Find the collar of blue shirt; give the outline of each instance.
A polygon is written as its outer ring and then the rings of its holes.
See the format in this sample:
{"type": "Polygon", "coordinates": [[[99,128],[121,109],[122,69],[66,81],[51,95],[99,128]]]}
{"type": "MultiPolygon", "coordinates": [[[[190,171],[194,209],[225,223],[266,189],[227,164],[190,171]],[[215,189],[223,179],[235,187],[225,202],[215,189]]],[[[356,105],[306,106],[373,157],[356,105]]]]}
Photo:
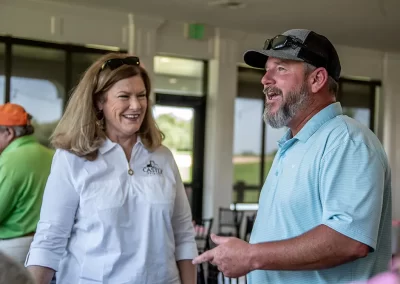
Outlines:
{"type": "MultiPolygon", "coordinates": [[[[323,125],[330,120],[339,115],[343,114],[342,108],[340,102],[336,102],[329,105],[323,109],[311,118],[297,134],[294,138],[300,141],[305,142],[323,125]]],[[[292,138],[290,129],[285,133],[285,134],[278,142],[279,145],[283,145],[286,142],[292,138]]]]}

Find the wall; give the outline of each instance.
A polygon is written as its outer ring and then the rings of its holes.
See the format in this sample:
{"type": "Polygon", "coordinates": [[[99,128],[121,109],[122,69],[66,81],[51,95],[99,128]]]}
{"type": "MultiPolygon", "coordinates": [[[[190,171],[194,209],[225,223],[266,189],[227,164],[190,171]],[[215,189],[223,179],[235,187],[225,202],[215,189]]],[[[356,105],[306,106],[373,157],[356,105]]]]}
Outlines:
{"type": "MultiPolygon", "coordinates": [[[[209,96],[207,110],[207,123],[205,161],[204,217],[217,216],[219,206],[229,207],[232,194],[232,178],[233,108],[237,90],[237,63],[243,63],[242,56],[247,49],[261,47],[265,39],[271,37],[271,34],[254,34],[207,27],[207,36],[203,41],[187,40],[184,35],[185,24],[165,19],[145,17],[131,13],[112,12],[108,10],[83,8],[66,5],[56,5],[50,2],[34,1],[6,0],[0,7],[0,33],[9,33],[17,36],[64,42],[99,44],[128,48],[130,52],[138,54],[142,59],[151,76],[153,75],[153,57],[157,54],[168,54],[209,60],[209,96]]],[[[347,76],[377,79],[383,81],[383,88],[380,102],[384,111],[380,115],[379,132],[389,156],[393,171],[394,217],[400,219],[400,209],[395,205],[400,203],[400,177],[395,176],[400,169],[400,151],[396,151],[400,138],[400,132],[397,128],[400,123],[400,115],[396,115],[396,108],[399,104],[400,85],[396,75],[400,67],[400,55],[374,50],[343,46],[336,46],[342,62],[343,75],[347,76]]]]}
{"type": "Polygon", "coordinates": [[[65,43],[88,44],[93,44],[111,46],[127,49],[129,44],[128,39],[128,14],[104,9],[80,7],[70,5],[44,1],[2,0],[0,4],[0,34],[9,35],[24,38],[31,38],[46,41],[55,41],[65,43]]]}

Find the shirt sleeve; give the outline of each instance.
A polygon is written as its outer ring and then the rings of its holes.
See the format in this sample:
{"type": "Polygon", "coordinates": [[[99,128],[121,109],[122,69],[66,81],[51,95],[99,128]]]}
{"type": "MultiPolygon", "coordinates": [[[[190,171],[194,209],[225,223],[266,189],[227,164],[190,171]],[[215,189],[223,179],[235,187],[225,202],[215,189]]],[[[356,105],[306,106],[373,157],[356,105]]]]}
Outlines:
{"type": "Polygon", "coordinates": [[[379,155],[378,149],[372,149],[363,143],[348,139],[343,141],[335,148],[326,154],[321,161],[320,176],[321,200],[323,208],[323,224],[351,238],[367,245],[374,251],[376,247],[377,241],[382,209],[385,184],[385,173],[387,169],[382,162],[379,155]]]}
{"type": "Polygon", "coordinates": [[[25,266],[37,265],[50,268],[56,271],[58,270],[59,263],[65,250],[71,232],[79,202],[79,195],[75,189],[71,175],[71,169],[66,156],[67,152],[63,150],[57,150],[54,156],[50,174],[48,178],[45,190],[41,209],[40,218],[35,236],[26,259],[25,266]]]}
{"type": "Polygon", "coordinates": [[[12,173],[7,169],[5,164],[0,164],[0,226],[12,211],[15,205],[16,198],[18,194],[14,183],[11,182],[13,173],[12,173]]]}
{"type": "Polygon", "coordinates": [[[175,257],[176,261],[183,260],[191,259],[195,258],[198,254],[197,246],[195,240],[195,235],[190,206],[184,187],[183,183],[180,176],[179,171],[174,160],[173,168],[174,172],[176,181],[176,194],[175,201],[174,210],[172,218],[172,226],[174,231],[175,245],[175,257]]]}

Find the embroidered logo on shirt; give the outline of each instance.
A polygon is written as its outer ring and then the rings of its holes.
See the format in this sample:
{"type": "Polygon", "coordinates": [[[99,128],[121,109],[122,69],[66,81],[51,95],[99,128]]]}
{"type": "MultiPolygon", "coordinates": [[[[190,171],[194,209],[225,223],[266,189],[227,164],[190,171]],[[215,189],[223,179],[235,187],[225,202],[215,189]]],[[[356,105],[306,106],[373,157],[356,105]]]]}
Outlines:
{"type": "Polygon", "coordinates": [[[159,168],[157,164],[152,160],[150,160],[150,161],[143,169],[144,172],[148,174],[146,175],[161,175],[163,171],[163,170],[159,168]]]}

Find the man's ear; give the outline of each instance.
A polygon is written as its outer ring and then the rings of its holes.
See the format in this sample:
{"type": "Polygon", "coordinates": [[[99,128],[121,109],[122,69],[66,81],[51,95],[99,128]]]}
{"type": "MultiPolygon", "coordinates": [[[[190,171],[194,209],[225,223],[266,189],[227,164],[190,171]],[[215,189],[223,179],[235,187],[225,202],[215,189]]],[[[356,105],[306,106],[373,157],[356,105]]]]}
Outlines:
{"type": "Polygon", "coordinates": [[[324,68],[321,67],[316,69],[310,74],[308,79],[310,84],[310,88],[312,93],[316,93],[320,91],[325,85],[327,81],[329,76],[325,68],[324,68]]]}
{"type": "Polygon", "coordinates": [[[7,127],[6,130],[6,141],[9,143],[16,138],[16,133],[13,127],[7,127]]]}

